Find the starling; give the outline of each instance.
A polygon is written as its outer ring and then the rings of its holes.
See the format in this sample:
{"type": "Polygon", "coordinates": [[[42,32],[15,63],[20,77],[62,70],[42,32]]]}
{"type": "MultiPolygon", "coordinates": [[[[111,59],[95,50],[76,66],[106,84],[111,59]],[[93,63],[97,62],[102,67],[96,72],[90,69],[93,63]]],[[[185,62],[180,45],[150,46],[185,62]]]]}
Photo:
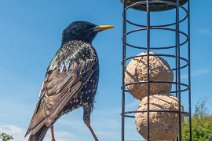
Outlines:
{"type": "Polygon", "coordinates": [[[92,41],[95,37],[98,32],[114,27],[111,25],[104,25],[100,26],[84,21],[75,21],[68,26],[62,33],[62,43],[61,47],[53,58],[48,67],[44,81],[40,91],[39,101],[38,102],[33,115],[27,131],[25,136],[31,133],[28,141],[43,141],[43,140],[48,129],[51,127],[52,141],[55,141],[54,136],[54,132],[53,125],[59,117],[80,107],[84,108],[83,109],[83,118],[84,122],[94,137],[95,141],[98,141],[98,139],[92,128],[90,124],[90,115],[93,109],[95,98],[99,77],[99,66],[98,57],[96,51],[92,45],[92,41]]]}

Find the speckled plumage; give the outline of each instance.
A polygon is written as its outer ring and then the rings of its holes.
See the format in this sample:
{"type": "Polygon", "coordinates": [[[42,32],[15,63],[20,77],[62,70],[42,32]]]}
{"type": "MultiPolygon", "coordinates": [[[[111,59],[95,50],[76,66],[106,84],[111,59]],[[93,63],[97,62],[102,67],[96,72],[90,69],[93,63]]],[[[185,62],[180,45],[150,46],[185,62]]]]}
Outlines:
{"type": "MultiPolygon", "coordinates": [[[[62,64],[60,70],[68,70],[70,67],[71,62],[75,62],[79,69],[81,69],[78,75],[79,75],[84,71],[88,69],[92,63],[92,71],[89,73],[92,73],[91,78],[90,76],[89,80],[85,80],[86,83],[84,83],[82,89],[77,96],[70,100],[65,106],[61,112],[60,115],[64,114],[82,106],[85,110],[92,110],[94,105],[93,104],[98,84],[99,78],[99,66],[98,57],[95,50],[92,46],[91,44],[85,42],[74,40],[75,41],[68,42],[61,50],[58,54],[58,58],[60,58],[59,56],[63,55],[64,54],[72,54],[66,58],[62,64]]],[[[54,58],[49,66],[48,70],[53,70],[55,65],[56,64],[60,62],[55,58],[54,58]]]]}
{"type": "Polygon", "coordinates": [[[29,129],[32,134],[36,133],[39,129],[45,125],[49,127],[62,115],[82,106],[84,110],[84,118],[88,117],[91,111],[93,107],[94,98],[96,93],[98,83],[99,75],[99,69],[98,58],[95,50],[90,43],[83,42],[81,41],[75,40],[67,43],[63,45],[63,46],[56,54],[49,65],[43,85],[40,94],[40,99],[31,122],[29,129]],[[77,92],[71,92],[71,87],[77,87],[77,92]],[[66,88],[63,87],[66,86],[66,88]]]}
{"type": "MultiPolygon", "coordinates": [[[[100,28],[93,24],[88,22],[77,21],[70,24],[63,32],[62,45],[53,58],[48,67],[46,75],[41,88],[39,99],[32,118],[28,129],[26,135],[30,133],[29,141],[43,141],[43,140],[48,129],[50,127],[54,124],[59,117],[77,108],[82,107],[84,111],[83,115],[83,119],[85,123],[91,132],[95,140],[95,141],[99,141],[90,125],[90,115],[93,108],[94,100],[96,93],[99,77],[99,66],[98,57],[96,52],[91,43],[95,36],[96,36],[97,32],[101,31],[101,28],[100,28]]],[[[105,27],[105,25],[102,29],[113,28],[111,26],[105,27]]]]}

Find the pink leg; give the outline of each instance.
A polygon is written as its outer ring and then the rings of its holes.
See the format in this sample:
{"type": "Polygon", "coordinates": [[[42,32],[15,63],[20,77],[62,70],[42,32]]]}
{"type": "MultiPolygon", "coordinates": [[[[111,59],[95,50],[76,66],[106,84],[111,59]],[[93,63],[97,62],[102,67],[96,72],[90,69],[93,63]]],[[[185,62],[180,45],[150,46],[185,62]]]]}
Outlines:
{"type": "Polygon", "coordinates": [[[52,124],[51,129],[51,133],[52,141],[56,141],[54,135],[54,128],[52,124]]]}

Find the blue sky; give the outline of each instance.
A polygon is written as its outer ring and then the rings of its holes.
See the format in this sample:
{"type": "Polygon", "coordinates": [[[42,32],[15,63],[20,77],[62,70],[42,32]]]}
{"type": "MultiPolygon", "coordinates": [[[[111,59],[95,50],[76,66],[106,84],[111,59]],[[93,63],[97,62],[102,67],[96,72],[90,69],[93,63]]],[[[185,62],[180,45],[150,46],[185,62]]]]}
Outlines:
{"type": "MultiPolygon", "coordinates": [[[[11,134],[15,137],[15,141],[24,141],[23,136],[32,115],[36,103],[38,99],[38,93],[44,77],[48,63],[60,46],[61,42],[61,31],[71,22],[77,20],[84,20],[92,22],[96,24],[111,24],[117,27],[115,29],[106,31],[99,34],[96,38],[93,43],[99,55],[101,72],[99,86],[96,98],[95,110],[92,115],[92,125],[98,136],[101,141],[120,141],[121,118],[120,114],[121,110],[121,67],[120,63],[121,59],[121,50],[122,44],[121,40],[122,30],[122,21],[121,16],[122,6],[119,0],[63,0],[59,1],[41,0],[34,1],[24,0],[20,1],[14,0],[0,0],[0,72],[0,131],[3,130],[11,134]]],[[[193,106],[200,100],[204,98],[208,98],[207,107],[209,112],[212,113],[212,99],[211,92],[212,64],[209,59],[212,51],[211,45],[212,35],[212,20],[211,8],[212,2],[209,0],[205,0],[204,5],[200,5],[197,1],[192,1],[191,6],[191,29],[192,85],[192,100],[193,106]]],[[[82,118],[82,110],[80,109],[61,118],[56,124],[56,139],[60,141],[68,141],[72,140],[77,141],[93,140],[90,133],[84,124],[82,118]]],[[[135,129],[134,120],[127,120],[127,133],[126,137],[129,139],[139,139],[140,137],[135,129]]],[[[127,109],[135,109],[138,105],[138,101],[134,100],[130,95],[127,101],[127,109]]],[[[155,45],[166,42],[169,38],[163,33],[155,40],[155,45]]],[[[155,15],[154,22],[172,20],[162,15],[155,15]]],[[[136,20],[140,13],[131,14],[131,19],[136,20]]],[[[49,133],[44,141],[49,141],[49,133]]],[[[132,40],[136,43],[140,41],[132,40]]]]}

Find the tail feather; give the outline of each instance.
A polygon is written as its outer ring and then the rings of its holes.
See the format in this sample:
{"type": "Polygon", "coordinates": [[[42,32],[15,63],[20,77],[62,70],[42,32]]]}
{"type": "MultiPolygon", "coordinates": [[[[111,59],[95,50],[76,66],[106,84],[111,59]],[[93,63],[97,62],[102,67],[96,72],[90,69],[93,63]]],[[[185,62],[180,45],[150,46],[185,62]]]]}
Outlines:
{"type": "Polygon", "coordinates": [[[43,140],[45,136],[47,131],[48,131],[48,128],[45,124],[38,132],[33,135],[30,135],[29,139],[27,140],[30,141],[43,141],[43,140]]]}

